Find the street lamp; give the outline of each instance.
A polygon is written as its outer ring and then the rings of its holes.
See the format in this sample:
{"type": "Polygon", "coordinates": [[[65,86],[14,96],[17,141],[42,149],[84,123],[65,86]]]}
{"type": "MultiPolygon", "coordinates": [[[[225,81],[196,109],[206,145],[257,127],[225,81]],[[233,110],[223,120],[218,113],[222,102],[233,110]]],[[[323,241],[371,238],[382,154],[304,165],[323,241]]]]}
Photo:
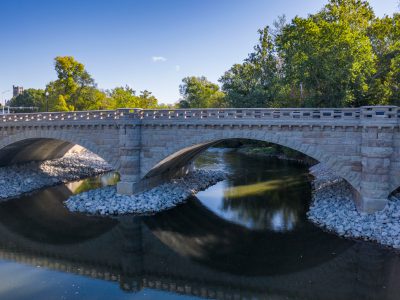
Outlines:
{"type": "MultiPolygon", "coordinates": [[[[5,113],[4,109],[6,104],[6,100],[4,97],[4,104],[2,108],[3,110],[3,115],[5,113]]],[[[6,90],[2,92],[1,95],[6,94],[4,93],[10,92],[10,90],[6,90]]],[[[1,102],[0,104],[1,106],[1,102]]]]}
{"type": "Polygon", "coordinates": [[[49,92],[47,91],[45,92],[46,102],[46,112],[50,111],[49,110],[48,105],[48,98],[49,92]]]}

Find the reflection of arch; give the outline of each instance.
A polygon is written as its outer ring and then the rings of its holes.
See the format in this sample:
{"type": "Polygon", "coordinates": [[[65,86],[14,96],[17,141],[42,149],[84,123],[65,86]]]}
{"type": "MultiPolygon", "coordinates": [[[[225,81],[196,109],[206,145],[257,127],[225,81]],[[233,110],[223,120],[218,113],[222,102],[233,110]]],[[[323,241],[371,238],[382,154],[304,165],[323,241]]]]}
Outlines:
{"type": "Polygon", "coordinates": [[[266,231],[254,231],[221,218],[204,206],[197,198],[193,197],[185,204],[176,209],[163,212],[152,217],[144,219],[145,224],[166,246],[183,256],[188,257],[201,264],[217,270],[234,274],[244,274],[252,276],[259,276],[283,274],[297,272],[317,266],[331,260],[333,251],[338,254],[352,246],[354,242],[336,238],[323,232],[312,224],[308,224],[305,235],[297,231],[283,234],[266,231]],[[317,242],[320,247],[314,247],[317,242]],[[292,248],[295,243],[296,248],[292,248]]]}
{"type": "Polygon", "coordinates": [[[293,137],[286,137],[276,133],[271,133],[260,130],[251,129],[253,130],[216,130],[211,134],[204,134],[194,135],[180,139],[179,142],[170,142],[162,154],[162,157],[158,157],[149,163],[142,172],[147,177],[156,176],[171,171],[179,169],[187,164],[203,151],[213,145],[224,140],[235,139],[243,139],[254,140],[272,143],[287,147],[300,152],[324,164],[339,176],[343,178],[353,186],[355,190],[360,191],[359,181],[360,181],[359,174],[351,171],[348,166],[345,166],[337,157],[323,151],[321,145],[313,144],[303,144],[300,140],[293,137]]]}
{"type": "Polygon", "coordinates": [[[117,224],[116,220],[97,217],[92,217],[79,214],[72,214],[60,203],[71,195],[71,192],[65,185],[60,186],[52,187],[20,198],[14,201],[8,201],[1,203],[0,212],[0,224],[4,228],[11,234],[16,237],[21,238],[29,242],[51,245],[64,245],[81,243],[98,237],[113,229],[117,224]]]}
{"type": "MultiPolygon", "coordinates": [[[[241,298],[267,298],[271,295],[282,298],[295,297],[303,299],[362,299],[366,298],[385,299],[387,295],[397,295],[397,278],[399,262],[398,257],[394,254],[388,259],[388,253],[383,249],[363,243],[348,241],[332,236],[338,243],[331,243],[328,249],[326,244],[315,246],[319,240],[317,234],[311,248],[315,249],[315,260],[322,256],[322,260],[313,265],[305,265],[296,272],[272,276],[247,276],[218,271],[215,266],[197,263],[191,257],[179,255],[179,249],[185,248],[185,244],[174,245],[174,238],[185,230],[174,230],[180,223],[182,228],[193,215],[186,216],[186,209],[182,209],[177,220],[174,214],[170,214],[172,210],[159,217],[152,216],[128,219],[133,224],[120,224],[126,222],[119,219],[120,223],[111,230],[99,237],[79,245],[53,245],[29,242],[25,239],[13,234],[0,224],[0,258],[25,264],[29,264],[35,267],[40,266],[53,270],[72,273],[104,280],[118,281],[124,290],[135,291],[146,287],[175,293],[199,296],[207,294],[212,298],[226,299],[238,294],[241,298]],[[138,239],[137,232],[142,230],[142,236],[138,239]]],[[[213,221],[211,216],[201,223],[198,221],[205,215],[199,210],[188,207],[190,211],[201,212],[198,218],[192,224],[201,224],[203,234],[199,236],[199,242],[207,241],[207,231],[215,229],[219,223],[213,225],[206,221],[213,221]]],[[[195,240],[199,231],[191,231],[191,235],[187,234],[175,243],[191,241],[195,240]]],[[[298,256],[296,264],[301,263],[309,258],[298,256]]],[[[206,242],[201,247],[208,251],[206,242]]],[[[226,258],[222,263],[229,264],[226,258]]],[[[16,292],[11,289],[10,296],[16,292]]],[[[327,235],[319,230],[319,234],[327,235]]],[[[186,206],[182,205],[177,210],[186,206]]],[[[264,255],[269,255],[265,250],[264,255]]],[[[248,262],[243,260],[244,265],[248,262]]]]}
{"type": "Polygon", "coordinates": [[[39,160],[44,160],[58,158],[62,157],[73,145],[79,145],[96,154],[105,160],[116,170],[118,166],[118,158],[109,153],[88,139],[81,137],[78,133],[73,134],[54,130],[37,131],[23,132],[11,135],[2,139],[0,142],[0,167],[11,163],[15,163],[39,160]]]}

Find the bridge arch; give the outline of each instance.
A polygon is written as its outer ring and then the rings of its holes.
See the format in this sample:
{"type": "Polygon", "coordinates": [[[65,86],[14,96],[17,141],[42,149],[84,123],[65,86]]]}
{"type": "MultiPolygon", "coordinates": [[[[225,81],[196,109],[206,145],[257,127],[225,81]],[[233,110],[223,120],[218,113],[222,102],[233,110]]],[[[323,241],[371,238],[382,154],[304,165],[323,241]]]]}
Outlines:
{"type": "Polygon", "coordinates": [[[324,152],[319,145],[305,144],[301,143],[298,139],[284,136],[274,133],[269,133],[262,130],[218,130],[212,133],[204,135],[200,134],[189,137],[185,136],[181,141],[168,143],[161,155],[156,155],[151,159],[147,159],[145,164],[142,168],[141,172],[142,178],[149,178],[173,171],[178,170],[194,160],[197,156],[210,147],[224,140],[238,139],[242,139],[260,141],[271,143],[286,147],[295,150],[316,160],[324,164],[333,171],[336,175],[341,177],[347,181],[358,193],[360,193],[359,176],[345,167],[341,161],[328,153],[324,152]]]}
{"type": "Polygon", "coordinates": [[[39,161],[60,158],[70,149],[74,146],[77,145],[81,146],[97,155],[103,159],[113,167],[113,169],[118,169],[119,165],[119,157],[107,151],[90,139],[81,137],[78,133],[68,133],[55,130],[35,131],[22,132],[15,133],[0,140],[0,167],[14,163],[19,163],[31,161],[39,161]]]}

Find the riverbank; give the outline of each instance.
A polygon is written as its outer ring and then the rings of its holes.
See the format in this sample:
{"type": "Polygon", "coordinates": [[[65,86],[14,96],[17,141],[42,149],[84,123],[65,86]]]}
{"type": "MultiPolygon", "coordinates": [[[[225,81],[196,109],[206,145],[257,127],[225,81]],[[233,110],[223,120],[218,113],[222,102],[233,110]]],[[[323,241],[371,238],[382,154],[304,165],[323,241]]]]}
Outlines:
{"type": "Polygon", "coordinates": [[[383,210],[371,214],[361,213],[357,211],[351,188],[347,182],[334,174],[321,164],[310,167],[310,172],[315,178],[313,182],[313,192],[312,203],[307,214],[308,219],[318,226],[335,233],[342,237],[359,239],[376,242],[385,246],[400,249],[400,195],[391,196],[388,203],[383,210]]]}
{"type": "Polygon", "coordinates": [[[277,158],[277,159],[289,161],[294,162],[308,166],[312,166],[316,164],[318,162],[317,161],[311,158],[306,156],[300,157],[292,157],[284,153],[278,152],[274,149],[270,147],[257,147],[244,145],[244,146],[237,148],[237,152],[247,155],[256,157],[269,158],[277,158]]]}
{"type": "Polygon", "coordinates": [[[42,162],[33,162],[24,164],[8,166],[0,168],[0,199],[14,198],[33,191],[46,187],[53,186],[58,184],[98,175],[112,170],[111,166],[98,156],[88,151],[82,150],[76,151],[74,150],[69,152],[63,157],[59,159],[50,160],[42,162]]]}
{"type": "Polygon", "coordinates": [[[117,194],[115,186],[110,186],[81,193],[71,197],[65,202],[66,207],[71,211],[95,215],[116,215],[133,213],[138,214],[151,214],[172,208],[184,202],[191,196],[226,178],[225,172],[212,170],[195,170],[182,178],[174,179],[166,183],[144,192],[136,195],[121,195],[117,194]]]}

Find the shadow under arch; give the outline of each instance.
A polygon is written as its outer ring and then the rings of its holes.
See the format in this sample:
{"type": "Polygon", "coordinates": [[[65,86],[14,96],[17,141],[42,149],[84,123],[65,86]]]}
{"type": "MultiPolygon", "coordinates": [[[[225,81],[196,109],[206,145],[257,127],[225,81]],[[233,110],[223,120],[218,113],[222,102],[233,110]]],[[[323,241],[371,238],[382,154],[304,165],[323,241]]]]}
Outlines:
{"type": "Polygon", "coordinates": [[[332,253],[339,254],[353,246],[354,242],[338,238],[322,231],[310,223],[306,231],[306,235],[301,235],[296,231],[289,233],[284,233],[264,231],[254,231],[242,226],[226,220],[217,215],[202,204],[196,197],[192,197],[189,201],[175,209],[169,210],[144,219],[143,221],[153,234],[164,244],[175,252],[211,269],[229,273],[251,276],[266,276],[287,274],[305,270],[322,264],[333,259],[332,253]],[[314,247],[317,242],[319,247],[314,247]]]}
{"type": "Polygon", "coordinates": [[[395,175],[391,175],[392,179],[391,177],[390,184],[390,189],[389,187],[390,193],[389,192],[388,197],[395,196],[399,194],[400,192],[400,179],[399,177],[395,175]]]}
{"type": "Polygon", "coordinates": [[[157,162],[144,175],[144,179],[161,176],[165,174],[173,174],[182,169],[193,161],[196,157],[209,148],[224,141],[241,139],[246,140],[258,141],[270,143],[286,147],[290,149],[295,150],[319,162],[323,163],[332,171],[337,175],[341,177],[351,185],[356,193],[360,193],[357,177],[353,177],[354,174],[345,172],[342,163],[331,158],[332,156],[322,151],[315,145],[304,145],[297,141],[284,137],[278,135],[268,134],[261,132],[253,132],[239,131],[239,133],[228,134],[225,135],[223,130],[220,137],[207,138],[204,142],[199,142],[199,138],[195,136],[186,140],[183,145],[179,143],[170,147],[167,155],[157,162]]]}
{"type": "Polygon", "coordinates": [[[118,169],[119,163],[119,158],[103,150],[89,139],[85,139],[75,134],[47,131],[34,131],[28,135],[23,132],[8,136],[0,141],[0,166],[4,166],[14,164],[23,163],[31,161],[41,161],[63,157],[73,146],[78,145],[94,153],[109,163],[114,169],[118,169]]]}

